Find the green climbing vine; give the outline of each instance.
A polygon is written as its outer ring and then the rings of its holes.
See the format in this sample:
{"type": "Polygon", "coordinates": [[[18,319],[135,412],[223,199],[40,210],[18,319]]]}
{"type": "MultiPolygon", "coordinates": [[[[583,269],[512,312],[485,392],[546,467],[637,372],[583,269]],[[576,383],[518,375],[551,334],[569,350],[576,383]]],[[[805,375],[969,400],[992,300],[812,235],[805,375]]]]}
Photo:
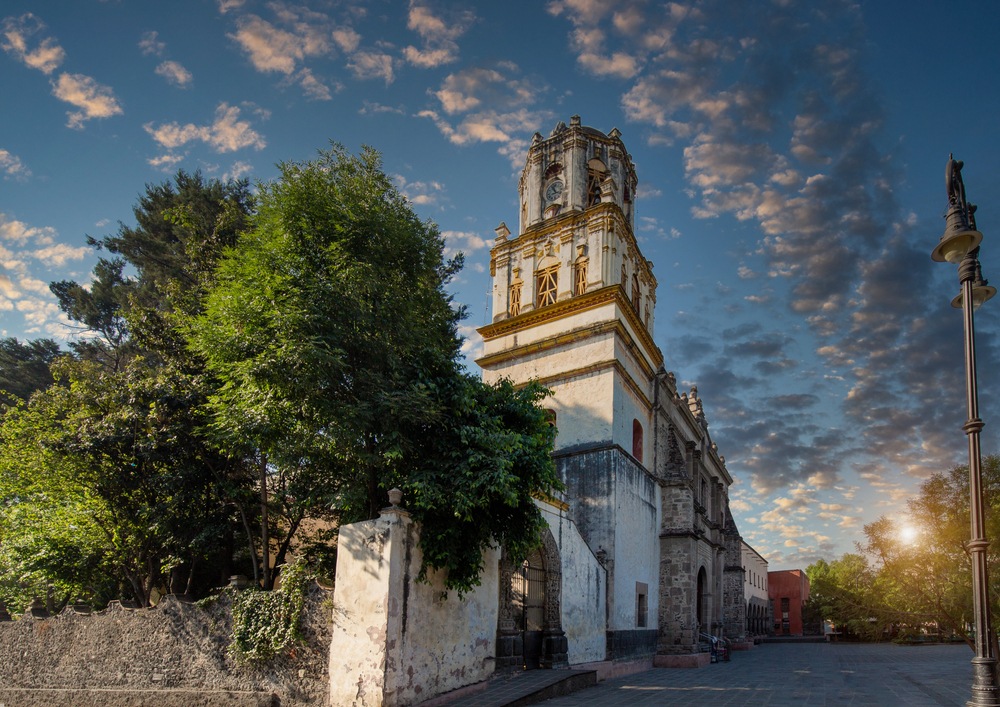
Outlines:
{"type": "Polygon", "coordinates": [[[230,655],[239,662],[267,660],[275,655],[294,639],[300,638],[299,623],[304,606],[308,584],[312,577],[304,560],[298,558],[282,569],[281,589],[268,592],[253,588],[238,593],[234,598],[232,607],[233,625],[233,638],[230,648],[230,655]]]}

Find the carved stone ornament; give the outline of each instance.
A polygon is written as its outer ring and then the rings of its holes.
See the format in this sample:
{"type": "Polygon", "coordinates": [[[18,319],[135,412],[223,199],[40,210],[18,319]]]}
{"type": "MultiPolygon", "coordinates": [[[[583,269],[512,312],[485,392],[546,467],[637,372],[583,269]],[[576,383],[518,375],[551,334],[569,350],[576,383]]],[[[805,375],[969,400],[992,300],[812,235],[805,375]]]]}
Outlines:
{"type": "Polygon", "coordinates": [[[542,532],[543,551],[546,567],[546,592],[544,630],[561,630],[561,562],[557,546],[550,529],[546,527],[542,532]]]}

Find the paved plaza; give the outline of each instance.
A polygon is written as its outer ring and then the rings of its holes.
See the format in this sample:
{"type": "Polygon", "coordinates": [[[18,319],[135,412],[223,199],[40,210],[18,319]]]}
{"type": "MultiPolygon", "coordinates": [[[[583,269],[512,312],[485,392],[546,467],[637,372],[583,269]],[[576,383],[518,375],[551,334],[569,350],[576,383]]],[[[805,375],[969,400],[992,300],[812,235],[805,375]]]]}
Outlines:
{"type": "Polygon", "coordinates": [[[655,669],[625,677],[609,679],[594,687],[543,703],[547,707],[584,707],[612,705],[645,706],[720,706],[816,707],[828,705],[869,705],[883,707],[964,707],[970,696],[972,651],[966,645],[901,647],[890,644],[782,644],[757,645],[749,652],[735,652],[730,663],[713,664],[701,669],[655,669]]]}

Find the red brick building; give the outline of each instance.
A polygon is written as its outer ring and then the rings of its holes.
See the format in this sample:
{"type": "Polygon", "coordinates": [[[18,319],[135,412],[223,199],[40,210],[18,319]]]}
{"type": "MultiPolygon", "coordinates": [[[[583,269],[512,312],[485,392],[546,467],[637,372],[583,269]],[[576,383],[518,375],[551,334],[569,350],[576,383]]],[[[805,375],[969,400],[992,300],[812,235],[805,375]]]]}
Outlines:
{"type": "Polygon", "coordinates": [[[809,596],[810,583],[804,570],[792,570],[768,572],[768,591],[769,601],[773,609],[773,630],[776,635],[803,635],[802,608],[809,596]]]}

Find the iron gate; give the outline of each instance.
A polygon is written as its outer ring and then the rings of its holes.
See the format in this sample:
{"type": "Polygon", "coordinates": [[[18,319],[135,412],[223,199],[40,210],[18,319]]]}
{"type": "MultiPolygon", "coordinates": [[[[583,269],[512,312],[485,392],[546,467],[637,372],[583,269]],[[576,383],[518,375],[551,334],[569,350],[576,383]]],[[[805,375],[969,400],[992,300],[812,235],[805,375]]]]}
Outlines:
{"type": "Polygon", "coordinates": [[[540,559],[534,553],[512,576],[513,611],[515,624],[522,635],[525,669],[539,669],[542,647],[545,602],[545,570],[540,567],[540,559]]]}

